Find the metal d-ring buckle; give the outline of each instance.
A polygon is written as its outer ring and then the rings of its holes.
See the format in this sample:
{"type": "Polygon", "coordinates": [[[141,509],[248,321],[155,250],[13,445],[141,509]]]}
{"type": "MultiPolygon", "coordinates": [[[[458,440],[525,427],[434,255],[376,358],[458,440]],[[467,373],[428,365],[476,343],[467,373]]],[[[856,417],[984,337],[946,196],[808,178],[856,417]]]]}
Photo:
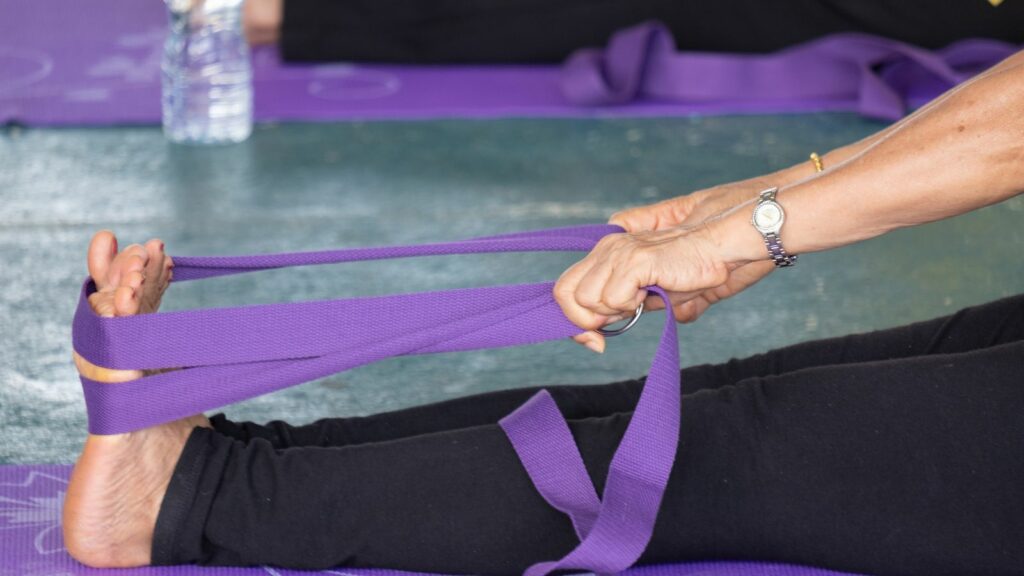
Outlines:
{"type": "Polygon", "coordinates": [[[636,309],[633,317],[622,327],[615,329],[611,329],[601,328],[597,329],[598,333],[606,337],[617,336],[622,334],[631,329],[637,322],[640,318],[644,310],[644,303],[642,300],[636,309]]]}

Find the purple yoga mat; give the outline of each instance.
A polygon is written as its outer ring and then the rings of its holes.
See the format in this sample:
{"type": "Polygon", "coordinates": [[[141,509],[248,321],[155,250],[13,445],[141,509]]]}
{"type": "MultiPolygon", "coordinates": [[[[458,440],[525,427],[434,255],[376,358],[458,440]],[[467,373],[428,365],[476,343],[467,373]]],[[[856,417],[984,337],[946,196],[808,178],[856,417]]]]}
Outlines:
{"type": "MultiPolygon", "coordinates": [[[[71,466],[53,465],[29,466],[0,466],[0,576],[307,576],[311,574],[362,576],[411,576],[411,573],[385,570],[338,569],[315,572],[287,570],[267,567],[257,568],[203,568],[191,566],[113,570],[90,569],[71,559],[64,548],[61,532],[61,510],[71,466]]],[[[633,576],[845,576],[840,573],[805,567],[753,562],[698,562],[683,564],[636,567],[624,573],[633,576]]]]}
{"type": "MultiPolygon", "coordinates": [[[[255,113],[257,120],[417,119],[453,117],[531,117],[648,116],[729,113],[765,113],[850,110],[890,119],[946,90],[950,83],[921,67],[882,56],[884,87],[871,80],[866,88],[885,102],[882,110],[864,106],[864,98],[848,91],[859,88],[861,62],[849,67],[844,53],[833,67],[837,46],[857,59],[875,50],[856,38],[838,38],[792,58],[787,72],[779,73],[770,60],[755,65],[761,72],[750,74],[742,57],[717,54],[679,54],[655,25],[647,24],[614,38],[606,51],[582,50],[563,66],[452,66],[282,65],[273,48],[261,48],[254,53],[255,113]],[[832,67],[823,77],[821,67],[832,67]]],[[[162,0],[5,0],[0,7],[0,122],[19,122],[32,125],[99,125],[160,122],[160,64],[166,17],[162,0]]],[[[977,41],[933,55],[956,69],[953,79],[962,79],[1016,50],[1011,45],[989,41],[977,41]]],[[[889,50],[896,43],[882,41],[889,50]]]]}

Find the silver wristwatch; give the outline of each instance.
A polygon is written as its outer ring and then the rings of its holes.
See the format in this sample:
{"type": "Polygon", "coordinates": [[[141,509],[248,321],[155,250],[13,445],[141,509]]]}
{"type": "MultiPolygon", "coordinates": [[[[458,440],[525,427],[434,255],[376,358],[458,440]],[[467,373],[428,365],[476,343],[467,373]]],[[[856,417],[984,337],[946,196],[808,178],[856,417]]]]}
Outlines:
{"type": "Polygon", "coordinates": [[[776,200],[776,195],[779,187],[773,187],[760,192],[758,202],[754,210],[751,221],[753,225],[762,235],[770,256],[777,267],[788,267],[796,263],[797,255],[788,255],[782,245],[779,233],[785,220],[785,214],[781,206],[776,200]]]}

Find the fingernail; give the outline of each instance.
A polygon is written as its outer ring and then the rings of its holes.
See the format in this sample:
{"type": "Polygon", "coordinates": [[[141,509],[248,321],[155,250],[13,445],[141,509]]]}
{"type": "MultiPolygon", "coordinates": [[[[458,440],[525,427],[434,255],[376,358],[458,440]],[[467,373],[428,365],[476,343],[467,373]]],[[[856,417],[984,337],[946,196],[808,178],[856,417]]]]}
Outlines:
{"type": "Polygon", "coordinates": [[[620,315],[615,315],[608,318],[607,323],[608,324],[612,324],[623,320],[627,317],[625,315],[619,314],[620,315]]]}
{"type": "Polygon", "coordinates": [[[165,246],[163,242],[161,242],[159,247],[159,251],[162,252],[164,251],[164,248],[165,246]]]}
{"type": "Polygon", "coordinates": [[[594,340],[586,342],[585,346],[589,349],[599,354],[603,354],[603,348],[598,341],[594,340]]]}

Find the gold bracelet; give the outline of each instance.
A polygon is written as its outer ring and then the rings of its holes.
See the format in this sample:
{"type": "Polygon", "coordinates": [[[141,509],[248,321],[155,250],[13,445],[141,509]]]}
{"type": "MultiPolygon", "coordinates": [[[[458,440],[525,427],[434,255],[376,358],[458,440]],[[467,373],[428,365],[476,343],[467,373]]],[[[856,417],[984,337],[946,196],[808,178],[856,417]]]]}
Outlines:
{"type": "Polygon", "coordinates": [[[821,158],[816,152],[812,152],[809,157],[810,160],[813,164],[816,172],[823,172],[824,170],[823,163],[821,158]]]}

